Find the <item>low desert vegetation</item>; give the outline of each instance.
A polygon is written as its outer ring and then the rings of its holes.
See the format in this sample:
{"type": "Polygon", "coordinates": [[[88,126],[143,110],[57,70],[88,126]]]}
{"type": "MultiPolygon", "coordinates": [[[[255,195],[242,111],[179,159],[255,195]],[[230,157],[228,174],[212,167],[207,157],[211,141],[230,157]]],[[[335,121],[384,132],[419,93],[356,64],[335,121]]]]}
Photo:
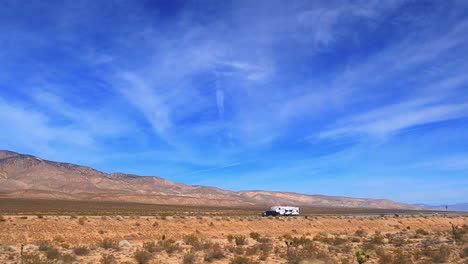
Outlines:
{"type": "Polygon", "coordinates": [[[188,215],[181,213],[175,218],[169,215],[162,219],[160,215],[150,217],[138,216],[129,216],[122,213],[122,219],[118,220],[116,216],[109,216],[104,222],[100,216],[78,217],[71,221],[68,216],[60,218],[49,216],[42,220],[32,217],[25,219],[13,216],[4,217],[7,221],[0,224],[4,232],[0,233],[0,263],[44,264],[73,263],[116,263],[120,264],[181,263],[231,263],[235,264],[276,263],[298,264],[303,263],[338,264],[427,264],[431,263],[468,264],[468,253],[467,238],[468,228],[466,216],[450,217],[436,216],[427,218],[418,216],[362,217],[330,216],[287,218],[262,218],[235,216],[228,217],[188,215]],[[62,224],[73,226],[66,232],[58,232],[53,228],[60,228],[62,224]],[[41,233],[27,233],[27,229],[42,230],[41,233]],[[20,241],[25,237],[32,237],[31,241],[20,241]],[[85,219],[85,224],[79,224],[79,219],[85,219]],[[335,228],[341,224],[347,228],[335,228]]]}

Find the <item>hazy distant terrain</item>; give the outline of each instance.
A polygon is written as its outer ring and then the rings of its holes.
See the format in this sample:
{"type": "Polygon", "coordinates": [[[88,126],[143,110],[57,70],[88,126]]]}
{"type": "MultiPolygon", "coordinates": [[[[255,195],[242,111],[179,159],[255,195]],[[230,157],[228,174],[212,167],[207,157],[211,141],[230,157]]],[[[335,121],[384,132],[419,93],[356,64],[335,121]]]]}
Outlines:
{"type": "MultiPolygon", "coordinates": [[[[455,204],[446,205],[448,206],[447,209],[449,211],[468,211],[468,203],[459,203],[455,204]]],[[[425,208],[439,210],[445,211],[446,209],[445,205],[437,205],[419,204],[415,204],[416,206],[420,206],[425,208]]]]}
{"type": "Polygon", "coordinates": [[[104,173],[91,168],[67,163],[52,162],[28,155],[24,155],[9,151],[0,151],[0,197],[7,198],[31,198],[65,200],[111,201],[134,202],[156,204],[182,205],[225,206],[267,206],[275,204],[284,204],[301,206],[351,208],[364,208],[420,210],[419,206],[404,204],[384,199],[367,199],[317,195],[309,195],[294,193],[263,191],[246,191],[234,192],[213,187],[195,186],[172,182],[158,177],[148,177],[119,173],[104,173]]]}

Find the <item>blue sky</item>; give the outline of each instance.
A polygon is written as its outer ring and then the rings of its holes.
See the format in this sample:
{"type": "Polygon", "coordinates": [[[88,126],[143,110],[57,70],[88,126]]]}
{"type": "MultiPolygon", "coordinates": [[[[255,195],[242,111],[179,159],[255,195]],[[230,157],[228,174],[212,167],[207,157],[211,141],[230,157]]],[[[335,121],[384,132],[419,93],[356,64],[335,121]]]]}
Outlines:
{"type": "Polygon", "coordinates": [[[106,172],[122,172],[156,176],[183,183],[215,186],[232,190],[259,189],[357,197],[386,198],[402,202],[442,204],[468,201],[468,3],[464,1],[179,1],[8,1],[0,1],[0,148],[39,156],[47,159],[87,165],[106,172]]]}

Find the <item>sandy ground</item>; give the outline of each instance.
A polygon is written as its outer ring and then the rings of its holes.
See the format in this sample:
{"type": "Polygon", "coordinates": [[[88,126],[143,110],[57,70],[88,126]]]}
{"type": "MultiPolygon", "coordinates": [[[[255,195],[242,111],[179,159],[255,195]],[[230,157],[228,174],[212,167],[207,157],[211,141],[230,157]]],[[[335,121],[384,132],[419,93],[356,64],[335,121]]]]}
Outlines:
{"type": "MultiPolygon", "coordinates": [[[[409,232],[419,229],[423,229],[433,234],[440,232],[446,232],[452,228],[452,224],[459,226],[468,225],[468,216],[406,216],[402,217],[388,216],[384,217],[374,216],[363,217],[355,216],[324,216],[264,218],[258,217],[213,217],[209,216],[187,217],[125,217],[121,220],[114,216],[103,217],[99,216],[76,217],[64,216],[45,216],[41,218],[31,216],[4,216],[4,221],[0,222],[0,253],[0,263],[19,263],[16,255],[20,252],[21,245],[37,245],[42,241],[49,241],[58,248],[67,243],[72,248],[79,245],[86,245],[97,252],[86,256],[77,256],[74,263],[98,263],[102,253],[112,253],[118,257],[118,262],[128,261],[136,263],[133,257],[135,250],[141,247],[144,241],[160,241],[162,237],[175,240],[183,249],[179,253],[171,254],[164,252],[158,253],[149,263],[182,263],[183,255],[190,250],[190,246],[184,245],[183,238],[192,233],[202,240],[222,244],[224,248],[230,244],[226,239],[228,235],[242,235],[249,237],[250,232],[257,232],[263,237],[272,239],[274,247],[287,248],[279,238],[286,234],[296,237],[305,237],[312,238],[318,234],[329,236],[350,236],[358,230],[363,230],[367,233],[372,234],[376,232],[394,234],[402,231],[409,232]],[[108,237],[118,241],[127,240],[132,247],[123,247],[118,251],[111,249],[99,249],[98,241],[108,237]]],[[[273,252],[269,258],[261,263],[287,263],[273,252]]],[[[229,263],[236,253],[227,252],[226,257],[214,263],[229,263]]],[[[198,263],[202,263],[202,252],[196,252],[198,263]]],[[[71,249],[64,248],[60,251],[73,254],[71,249]]],[[[248,244],[253,245],[257,242],[248,237],[248,244]]],[[[31,246],[24,252],[31,252],[37,249],[31,246]]],[[[371,261],[365,263],[378,263],[371,261]]]]}

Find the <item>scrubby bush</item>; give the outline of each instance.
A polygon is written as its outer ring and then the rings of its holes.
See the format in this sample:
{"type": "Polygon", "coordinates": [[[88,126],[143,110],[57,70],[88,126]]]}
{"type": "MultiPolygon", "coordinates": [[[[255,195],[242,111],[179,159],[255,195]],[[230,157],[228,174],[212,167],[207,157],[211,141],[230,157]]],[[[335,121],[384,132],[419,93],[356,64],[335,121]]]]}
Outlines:
{"type": "Polygon", "coordinates": [[[246,245],[248,244],[245,236],[239,235],[234,237],[235,243],[235,244],[239,246],[242,245],[246,245]]]}
{"type": "MultiPolygon", "coordinates": [[[[460,228],[456,225],[452,224],[452,228],[451,231],[452,237],[455,241],[460,243],[464,242],[465,238],[464,240],[465,233],[467,233],[467,229],[463,228],[460,228]]],[[[465,227],[464,225],[463,227],[465,227]]]]}
{"type": "Polygon", "coordinates": [[[197,236],[193,234],[191,234],[184,237],[184,243],[188,245],[192,245],[193,246],[194,244],[198,244],[199,242],[199,240],[197,236]]]}
{"type": "Polygon", "coordinates": [[[246,257],[240,256],[236,256],[231,260],[230,264],[256,264],[260,262],[258,262],[254,261],[246,257]]]}
{"type": "Polygon", "coordinates": [[[85,218],[87,217],[83,217],[79,218],[78,222],[80,225],[84,225],[87,219],[85,218]]]}
{"type": "Polygon", "coordinates": [[[367,235],[367,233],[362,229],[360,229],[356,231],[354,235],[356,236],[363,237],[367,235]]]}
{"type": "Polygon", "coordinates": [[[442,245],[439,249],[435,249],[431,247],[427,246],[422,249],[421,252],[424,255],[428,257],[432,260],[433,263],[443,263],[447,261],[450,255],[451,250],[448,246],[444,245],[442,245]]]}
{"type": "Polygon", "coordinates": [[[67,253],[63,253],[60,258],[61,259],[61,263],[64,264],[69,264],[73,263],[74,259],[75,261],[75,256],[71,254],[67,253]]]}
{"type": "Polygon", "coordinates": [[[143,248],[149,252],[152,253],[159,252],[160,250],[160,249],[156,243],[154,242],[144,242],[143,244],[143,248]]]}
{"type": "Polygon", "coordinates": [[[225,255],[220,246],[218,245],[220,244],[214,244],[211,248],[207,249],[205,254],[204,257],[204,261],[211,262],[211,261],[221,259],[225,257],[225,255]]]}
{"type": "Polygon", "coordinates": [[[392,255],[391,253],[387,253],[383,248],[379,248],[375,250],[376,254],[378,258],[378,263],[381,264],[394,264],[394,260],[392,255]]]}
{"type": "Polygon", "coordinates": [[[103,264],[112,264],[116,263],[116,257],[111,254],[103,254],[101,257],[100,262],[98,263],[103,264]]]}
{"type": "Polygon", "coordinates": [[[468,258],[468,247],[464,247],[466,248],[463,248],[460,254],[460,257],[463,258],[468,258]]]}
{"type": "Polygon", "coordinates": [[[46,264],[47,262],[47,260],[42,259],[40,255],[36,253],[24,253],[21,257],[21,263],[24,264],[46,264]]]}
{"type": "Polygon", "coordinates": [[[370,255],[366,252],[362,250],[359,250],[359,249],[355,251],[355,255],[357,260],[359,264],[362,264],[366,262],[370,257],[370,255]]]}
{"type": "Polygon", "coordinates": [[[261,237],[259,233],[255,232],[252,232],[249,234],[250,238],[251,238],[258,241],[260,238],[261,237]]]}
{"type": "Polygon", "coordinates": [[[191,264],[196,262],[196,257],[193,251],[190,251],[186,253],[183,258],[183,264],[191,264]]]}
{"type": "Polygon", "coordinates": [[[413,262],[410,255],[409,255],[405,253],[400,249],[396,249],[394,253],[393,260],[392,264],[412,264],[413,262]]]}
{"type": "Polygon", "coordinates": [[[150,253],[145,250],[141,249],[138,249],[134,254],[133,256],[135,260],[136,260],[138,264],[147,264],[151,260],[152,256],[150,253]]]}
{"type": "Polygon", "coordinates": [[[89,254],[90,250],[87,247],[83,246],[80,246],[73,248],[73,252],[77,255],[79,256],[83,256],[89,254]]]}
{"type": "Polygon", "coordinates": [[[416,234],[423,235],[428,235],[429,233],[429,232],[421,228],[420,228],[416,230],[416,234]]]}
{"type": "Polygon", "coordinates": [[[45,251],[45,255],[47,259],[52,260],[59,259],[60,257],[60,252],[57,248],[53,247],[51,247],[45,251]]]}
{"type": "Polygon", "coordinates": [[[46,251],[53,246],[51,244],[49,241],[43,240],[38,242],[38,250],[41,251],[46,251]]]}
{"type": "Polygon", "coordinates": [[[171,239],[166,239],[168,240],[163,240],[159,241],[159,244],[162,248],[164,250],[169,254],[171,254],[175,252],[180,250],[181,248],[175,242],[175,240],[171,239]]]}
{"type": "Polygon", "coordinates": [[[383,240],[384,242],[384,237],[382,235],[378,234],[371,238],[369,242],[373,244],[375,244],[380,245],[384,243],[383,240]]]}
{"type": "Polygon", "coordinates": [[[4,222],[7,220],[3,217],[5,216],[0,215],[0,222],[4,222]]]}
{"type": "Polygon", "coordinates": [[[100,240],[98,244],[101,248],[108,249],[118,249],[118,242],[116,240],[108,238],[103,238],[105,239],[100,240]]]}

